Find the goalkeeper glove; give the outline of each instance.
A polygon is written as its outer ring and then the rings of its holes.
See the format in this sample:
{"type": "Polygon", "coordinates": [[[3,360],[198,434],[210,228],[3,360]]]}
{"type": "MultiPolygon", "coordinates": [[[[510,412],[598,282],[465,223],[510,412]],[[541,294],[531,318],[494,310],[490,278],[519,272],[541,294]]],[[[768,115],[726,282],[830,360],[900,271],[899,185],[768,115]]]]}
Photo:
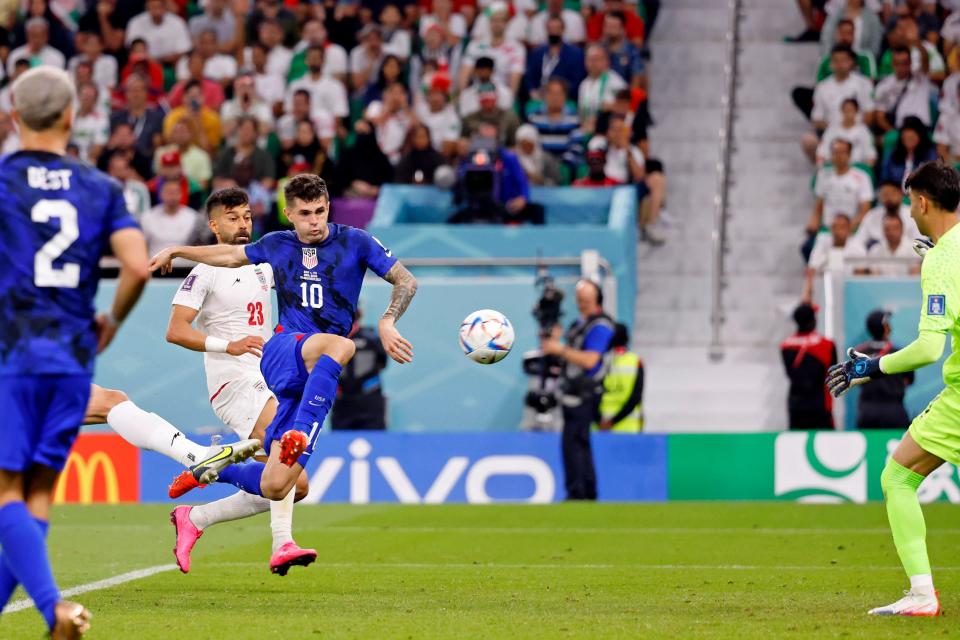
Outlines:
{"type": "Polygon", "coordinates": [[[917,238],[913,243],[913,249],[922,259],[930,249],[934,247],[934,243],[926,237],[917,238]]]}
{"type": "Polygon", "coordinates": [[[853,348],[849,348],[847,352],[848,360],[834,365],[827,371],[826,386],[832,395],[839,398],[854,386],[858,386],[884,375],[880,369],[880,358],[871,358],[862,353],[858,352],[853,348]]]}

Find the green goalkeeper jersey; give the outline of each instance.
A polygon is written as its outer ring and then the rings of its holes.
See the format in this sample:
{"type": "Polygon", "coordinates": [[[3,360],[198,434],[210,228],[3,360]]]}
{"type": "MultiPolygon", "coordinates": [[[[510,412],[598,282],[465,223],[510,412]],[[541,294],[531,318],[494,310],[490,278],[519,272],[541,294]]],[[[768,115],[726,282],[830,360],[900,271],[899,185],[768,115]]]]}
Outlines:
{"type": "Polygon", "coordinates": [[[951,338],[952,353],[943,365],[943,380],[946,386],[960,390],[960,225],[956,225],[940,238],[936,245],[925,254],[921,269],[921,283],[923,298],[919,328],[920,332],[930,331],[943,334],[948,332],[951,338]]]}

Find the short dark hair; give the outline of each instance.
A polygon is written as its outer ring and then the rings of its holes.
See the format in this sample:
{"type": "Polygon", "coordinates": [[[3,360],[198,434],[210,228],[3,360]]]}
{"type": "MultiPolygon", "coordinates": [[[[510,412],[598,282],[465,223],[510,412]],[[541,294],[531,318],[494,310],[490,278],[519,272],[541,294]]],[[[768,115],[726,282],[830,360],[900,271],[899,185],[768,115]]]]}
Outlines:
{"type": "Polygon", "coordinates": [[[324,47],[320,45],[311,45],[307,47],[306,53],[308,54],[313,51],[318,51],[321,55],[322,58],[325,54],[324,47]]]}
{"type": "Polygon", "coordinates": [[[611,347],[628,347],[630,340],[630,332],[628,327],[625,324],[617,322],[614,326],[613,336],[611,342],[611,347]]]}
{"type": "Polygon", "coordinates": [[[201,84],[198,80],[194,79],[189,79],[185,84],[183,93],[190,91],[193,87],[202,88],[201,84]]]}
{"type": "Polygon", "coordinates": [[[313,174],[299,174],[290,179],[284,187],[284,195],[287,203],[290,203],[295,198],[299,199],[304,202],[311,202],[323,199],[329,200],[329,195],[325,181],[317,175],[313,174]]]}
{"type": "Polygon", "coordinates": [[[845,138],[838,137],[833,140],[831,146],[838,144],[838,143],[845,144],[847,148],[847,151],[852,153],[853,145],[851,141],[845,138]]]}
{"type": "Polygon", "coordinates": [[[850,26],[855,28],[855,24],[853,20],[846,18],[842,19],[837,22],[837,28],[844,25],[850,25],[850,26]]]}
{"type": "Polygon", "coordinates": [[[570,83],[564,78],[560,76],[551,76],[549,80],[546,82],[545,86],[552,84],[556,84],[561,86],[565,94],[569,92],[570,83]]]}
{"type": "Polygon", "coordinates": [[[960,202],[960,173],[951,165],[938,159],[923,164],[909,175],[905,182],[905,189],[918,192],[928,198],[940,208],[948,212],[955,212],[960,202]]]}
{"type": "Polygon", "coordinates": [[[891,61],[894,55],[901,55],[905,54],[909,56],[911,53],[910,49],[906,47],[899,46],[892,49],[891,54],[891,61]]]}
{"type": "Polygon", "coordinates": [[[882,188],[885,186],[891,186],[896,188],[902,192],[902,185],[899,181],[889,178],[880,181],[878,188],[882,188]]]}
{"type": "Polygon", "coordinates": [[[486,56],[480,56],[476,61],[474,67],[476,69],[494,69],[496,65],[492,57],[486,56]]]}
{"type": "Polygon", "coordinates": [[[835,45],[831,51],[831,56],[835,54],[840,53],[847,55],[851,61],[856,62],[856,55],[851,47],[846,45],[835,45]]]}
{"type": "Polygon", "coordinates": [[[230,187],[214,191],[207,199],[205,205],[206,211],[208,218],[212,217],[213,210],[218,207],[225,209],[230,209],[249,204],[249,196],[244,190],[238,187],[230,187]]]}
{"type": "Polygon", "coordinates": [[[859,103],[857,99],[853,97],[851,97],[843,100],[841,106],[844,106],[850,103],[859,111],[859,103]]]}
{"type": "Polygon", "coordinates": [[[605,13],[605,17],[611,17],[620,21],[624,26],[626,23],[626,19],[625,14],[621,11],[613,11],[605,13]]]}

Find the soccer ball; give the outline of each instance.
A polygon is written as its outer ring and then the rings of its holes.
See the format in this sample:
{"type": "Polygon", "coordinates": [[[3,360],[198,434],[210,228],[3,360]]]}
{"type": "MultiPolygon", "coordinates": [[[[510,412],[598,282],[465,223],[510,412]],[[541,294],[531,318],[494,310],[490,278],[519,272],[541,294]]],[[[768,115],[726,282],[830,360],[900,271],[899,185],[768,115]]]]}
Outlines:
{"type": "Polygon", "coordinates": [[[461,347],[468,358],[481,364],[491,364],[502,360],[511,350],[515,336],[513,327],[509,320],[500,312],[489,309],[481,309],[468,315],[461,324],[459,331],[459,339],[461,347]]]}

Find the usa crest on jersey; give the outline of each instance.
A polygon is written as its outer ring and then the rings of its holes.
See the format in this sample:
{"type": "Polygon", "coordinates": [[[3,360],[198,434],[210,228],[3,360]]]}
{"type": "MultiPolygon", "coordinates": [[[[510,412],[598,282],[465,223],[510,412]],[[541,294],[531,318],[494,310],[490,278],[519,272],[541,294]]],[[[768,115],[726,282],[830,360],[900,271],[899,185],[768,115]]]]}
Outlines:
{"type": "Polygon", "coordinates": [[[318,265],[317,250],[316,248],[302,248],[302,264],[307,269],[313,269],[318,265]]]}

